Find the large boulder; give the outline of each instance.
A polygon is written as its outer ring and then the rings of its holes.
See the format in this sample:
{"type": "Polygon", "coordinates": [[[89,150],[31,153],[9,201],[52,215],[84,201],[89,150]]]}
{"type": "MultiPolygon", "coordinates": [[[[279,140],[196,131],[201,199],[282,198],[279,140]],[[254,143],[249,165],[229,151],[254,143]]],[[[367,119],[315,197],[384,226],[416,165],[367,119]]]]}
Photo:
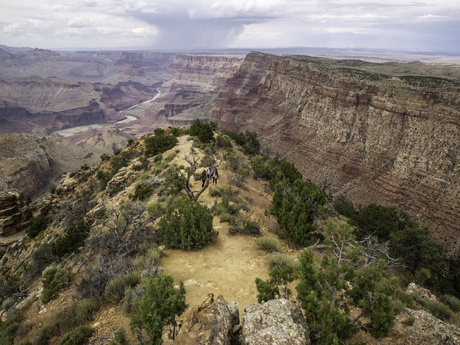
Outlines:
{"type": "Polygon", "coordinates": [[[428,289],[423,288],[419,286],[414,283],[410,283],[407,288],[406,291],[406,293],[412,296],[416,294],[423,298],[428,299],[435,301],[437,300],[435,295],[431,293],[432,292],[428,289]]]}
{"type": "Polygon", "coordinates": [[[297,305],[285,299],[271,300],[264,303],[248,305],[244,310],[242,326],[243,330],[242,345],[268,344],[287,345],[300,345],[311,344],[309,337],[310,334],[308,326],[301,310],[297,305]]]}
{"type": "Polygon", "coordinates": [[[225,299],[220,294],[216,300],[211,292],[200,306],[194,307],[189,315],[185,320],[180,331],[173,344],[191,345],[193,344],[224,345],[234,344],[234,340],[237,335],[239,320],[239,312],[238,305],[233,302],[229,305],[225,299]]]}
{"type": "Polygon", "coordinates": [[[428,345],[436,344],[449,345],[460,344],[460,329],[453,325],[444,322],[423,310],[412,310],[407,308],[397,316],[395,321],[395,325],[392,332],[392,338],[396,340],[395,344],[428,345]]]}

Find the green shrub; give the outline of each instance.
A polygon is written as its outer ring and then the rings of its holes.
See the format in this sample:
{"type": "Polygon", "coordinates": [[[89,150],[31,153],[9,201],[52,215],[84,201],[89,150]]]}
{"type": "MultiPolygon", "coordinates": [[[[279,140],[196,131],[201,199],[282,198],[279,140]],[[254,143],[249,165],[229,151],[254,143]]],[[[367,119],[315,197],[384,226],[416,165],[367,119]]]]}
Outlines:
{"type": "Polygon", "coordinates": [[[140,270],[146,269],[157,265],[161,256],[161,251],[155,243],[147,243],[141,245],[139,251],[139,257],[135,260],[134,264],[137,269],[140,270]]]}
{"type": "Polygon", "coordinates": [[[424,309],[435,317],[447,322],[451,322],[456,318],[454,312],[446,305],[442,303],[427,299],[423,300],[424,309]]]}
{"type": "Polygon", "coordinates": [[[224,192],[225,187],[220,186],[216,186],[209,189],[209,194],[214,197],[221,197],[223,194],[223,190],[224,192]]]}
{"type": "Polygon", "coordinates": [[[227,135],[220,133],[219,133],[216,138],[216,144],[218,147],[225,148],[230,148],[234,145],[232,145],[230,137],[227,136],[227,135]]]}
{"type": "Polygon", "coordinates": [[[90,298],[79,300],[72,310],[73,315],[77,324],[82,324],[89,321],[93,318],[95,313],[100,309],[100,305],[99,300],[95,297],[90,297],[90,298]]]}
{"type": "Polygon", "coordinates": [[[223,213],[220,213],[220,223],[226,222],[230,223],[235,222],[236,218],[236,217],[225,212],[221,212],[223,213]]]}
{"type": "Polygon", "coordinates": [[[70,281],[71,275],[70,269],[66,270],[61,265],[57,266],[54,264],[45,269],[42,273],[43,279],[43,288],[41,298],[42,303],[46,304],[56,297],[59,293],[65,286],[66,283],[70,281]]]}
{"type": "Polygon", "coordinates": [[[90,338],[94,331],[94,329],[86,327],[87,326],[80,326],[65,334],[60,340],[57,345],[82,345],[86,343],[89,338],[90,338]]]}
{"type": "Polygon", "coordinates": [[[143,175],[142,174],[141,181],[145,182],[143,181],[146,181],[149,177],[150,175],[147,173],[143,175]]]}
{"type": "Polygon", "coordinates": [[[162,154],[159,154],[155,156],[154,159],[154,163],[155,163],[159,162],[163,159],[162,154]]]}
{"type": "Polygon", "coordinates": [[[398,298],[405,306],[409,308],[413,308],[414,303],[413,300],[412,296],[402,291],[399,291],[398,294],[398,298]]]}
{"type": "Polygon", "coordinates": [[[159,233],[160,237],[164,242],[167,247],[188,250],[198,250],[206,245],[210,241],[214,240],[218,236],[218,232],[215,231],[212,224],[213,216],[207,207],[201,205],[197,202],[193,203],[188,198],[180,197],[177,203],[177,210],[173,207],[169,207],[166,214],[159,222],[159,233]]]}
{"type": "Polygon", "coordinates": [[[140,342],[144,344],[161,344],[161,337],[166,326],[176,326],[175,318],[183,313],[188,306],[185,299],[185,290],[183,282],[181,281],[178,288],[174,288],[174,280],[172,276],[164,274],[154,278],[146,278],[142,280],[142,284],[143,288],[141,297],[132,316],[130,325],[133,332],[137,335],[140,342]],[[146,339],[146,333],[149,338],[146,339]]]}
{"type": "Polygon", "coordinates": [[[294,244],[301,245],[315,239],[311,239],[310,233],[316,230],[316,225],[313,224],[315,219],[322,215],[323,205],[327,202],[324,194],[320,188],[307,180],[296,179],[292,185],[288,179],[284,179],[282,183],[280,183],[276,186],[270,213],[276,216],[278,224],[281,230],[278,236],[291,240],[294,244]]]}
{"type": "Polygon", "coordinates": [[[199,133],[202,125],[201,121],[197,118],[192,124],[189,129],[189,135],[192,136],[198,136],[199,133]]]}
{"type": "Polygon", "coordinates": [[[65,231],[64,235],[58,238],[52,245],[52,250],[53,254],[62,257],[67,254],[73,252],[84,245],[84,241],[89,233],[89,229],[86,225],[82,219],[77,223],[72,223],[65,231]]]}
{"type": "Polygon", "coordinates": [[[173,160],[175,158],[176,154],[177,153],[173,152],[169,154],[165,159],[165,161],[169,162],[173,160]]]}
{"type": "Polygon", "coordinates": [[[134,194],[131,199],[134,200],[141,200],[141,201],[145,199],[151,195],[153,191],[152,187],[144,183],[140,182],[141,183],[136,183],[135,187],[134,194]]]}
{"type": "Polygon", "coordinates": [[[230,222],[229,232],[232,233],[238,233],[248,235],[258,235],[260,232],[260,222],[256,220],[239,218],[235,218],[231,224],[230,222]]]}
{"type": "Polygon", "coordinates": [[[176,145],[178,141],[175,136],[169,136],[162,134],[160,135],[150,136],[145,142],[145,148],[144,155],[147,157],[153,157],[163,153],[171,149],[176,145]]]}
{"type": "Polygon", "coordinates": [[[27,230],[26,232],[30,238],[34,238],[35,237],[41,232],[46,229],[50,221],[49,218],[46,217],[42,215],[38,215],[38,216],[31,219],[30,222],[30,226],[27,230]]]}
{"type": "Polygon", "coordinates": [[[450,307],[451,310],[457,313],[460,312],[460,300],[454,296],[446,294],[441,297],[441,302],[442,302],[450,307]]]}
{"type": "Polygon", "coordinates": [[[115,335],[111,342],[110,341],[109,345],[129,345],[129,344],[126,338],[126,330],[125,332],[124,328],[119,328],[115,333],[115,335]]]}
{"type": "Polygon", "coordinates": [[[265,236],[263,236],[255,240],[255,244],[261,249],[265,251],[270,253],[275,252],[279,252],[283,251],[281,246],[277,240],[273,238],[265,236]]]}
{"type": "Polygon", "coordinates": [[[210,143],[214,141],[215,141],[213,131],[209,123],[203,123],[198,134],[198,138],[201,143],[210,143]]]}
{"type": "Polygon", "coordinates": [[[139,283],[139,277],[131,273],[125,275],[112,280],[106,285],[105,289],[104,298],[108,301],[112,303],[118,303],[124,296],[126,288],[133,286],[139,283]]]}
{"type": "Polygon", "coordinates": [[[291,257],[284,255],[276,255],[268,260],[269,269],[271,270],[275,268],[282,270],[288,266],[298,266],[298,262],[297,264],[291,257]]]}
{"type": "Polygon", "coordinates": [[[8,298],[6,298],[2,303],[2,309],[6,311],[10,309],[16,302],[16,300],[10,297],[8,298]]]}
{"type": "Polygon", "coordinates": [[[400,299],[396,299],[393,303],[393,308],[396,315],[401,313],[406,307],[406,306],[400,299]]]}
{"type": "Polygon", "coordinates": [[[17,314],[13,314],[9,316],[8,317],[5,322],[0,323],[0,343],[6,344],[8,345],[13,344],[13,341],[14,337],[21,327],[21,319],[19,315],[17,314]]]}
{"type": "Polygon", "coordinates": [[[158,218],[160,217],[166,213],[166,207],[165,203],[161,203],[157,201],[155,202],[153,202],[147,205],[147,211],[150,217],[158,218]]]}

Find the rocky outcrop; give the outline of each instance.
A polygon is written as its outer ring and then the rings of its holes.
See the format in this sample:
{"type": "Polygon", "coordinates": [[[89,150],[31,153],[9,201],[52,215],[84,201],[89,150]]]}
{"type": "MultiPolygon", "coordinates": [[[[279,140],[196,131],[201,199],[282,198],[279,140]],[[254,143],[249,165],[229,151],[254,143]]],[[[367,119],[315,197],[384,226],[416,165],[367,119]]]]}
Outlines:
{"type": "Polygon", "coordinates": [[[229,305],[222,295],[214,299],[214,295],[210,293],[200,306],[194,307],[187,318],[185,319],[180,331],[173,344],[190,345],[194,344],[225,345],[234,344],[239,330],[239,314],[238,305],[234,301],[229,305]]]}
{"type": "Polygon", "coordinates": [[[311,343],[309,338],[310,334],[308,326],[301,310],[296,304],[284,299],[272,300],[264,303],[245,306],[242,325],[243,338],[242,345],[280,344],[285,345],[295,344],[300,345],[310,344],[311,343]]]}
{"type": "Polygon", "coordinates": [[[208,83],[214,85],[223,85],[227,79],[237,72],[242,60],[241,58],[236,57],[205,55],[194,55],[178,54],[166,71],[167,74],[173,75],[173,78],[177,80],[198,82],[203,83],[208,83]]]}
{"type": "Polygon", "coordinates": [[[110,193],[113,189],[123,185],[127,182],[130,177],[132,176],[133,172],[130,168],[131,167],[122,167],[113,177],[110,181],[108,181],[106,188],[107,192],[110,193]]]}
{"type": "Polygon", "coordinates": [[[86,164],[90,166],[100,162],[99,155],[94,155],[90,150],[82,148],[57,138],[33,136],[22,134],[7,134],[0,136],[0,191],[14,188],[20,190],[26,197],[37,198],[50,189],[52,185],[57,185],[63,173],[75,170],[86,164]]]}
{"type": "MultiPolygon", "coordinates": [[[[458,248],[458,233],[460,229],[460,183],[458,176],[460,169],[460,98],[456,82],[447,79],[394,77],[403,70],[396,64],[394,74],[387,65],[382,65],[389,74],[370,72],[366,70],[380,66],[357,61],[330,61],[326,59],[277,57],[259,53],[251,53],[221,91],[211,117],[222,128],[240,131],[257,131],[263,145],[274,154],[293,162],[306,178],[318,182],[327,172],[331,172],[336,195],[343,194],[356,203],[374,203],[396,206],[407,211],[432,230],[450,249],[458,248]]],[[[411,69],[404,63],[405,70],[411,69]]]]}
{"type": "Polygon", "coordinates": [[[410,283],[407,288],[406,291],[407,294],[412,295],[416,294],[423,298],[428,299],[435,301],[437,301],[437,299],[435,295],[428,289],[423,288],[418,286],[414,283],[410,283]]]}
{"type": "Polygon", "coordinates": [[[449,345],[456,345],[460,343],[460,329],[450,324],[448,324],[436,318],[430,314],[422,310],[416,310],[406,309],[396,317],[395,325],[392,331],[392,336],[395,344],[428,345],[436,344],[449,345]]]}
{"type": "Polygon", "coordinates": [[[24,203],[24,199],[22,194],[19,190],[9,189],[11,190],[0,191],[0,236],[4,237],[13,235],[27,228],[29,224],[29,221],[32,216],[32,212],[24,203]]]}

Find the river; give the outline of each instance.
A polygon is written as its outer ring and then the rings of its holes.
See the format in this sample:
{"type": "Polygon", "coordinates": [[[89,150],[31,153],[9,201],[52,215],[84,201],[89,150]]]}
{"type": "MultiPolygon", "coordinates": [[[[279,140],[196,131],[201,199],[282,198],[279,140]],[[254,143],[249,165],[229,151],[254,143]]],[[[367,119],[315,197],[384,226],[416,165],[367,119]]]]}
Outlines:
{"type": "Polygon", "coordinates": [[[116,124],[120,124],[130,122],[138,119],[139,118],[130,114],[128,116],[127,112],[136,108],[140,106],[151,102],[155,100],[161,96],[161,90],[157,87],[157,94],[151,99],[134,105],[128,108],[119,111],[125,115],[126,119],[118,121],[114,123],[107,123],[88,125],[69,128],[53,132],[49,134],[50,136],[67,137],[77,134],[94,127],[109,126],[116,124]]]}

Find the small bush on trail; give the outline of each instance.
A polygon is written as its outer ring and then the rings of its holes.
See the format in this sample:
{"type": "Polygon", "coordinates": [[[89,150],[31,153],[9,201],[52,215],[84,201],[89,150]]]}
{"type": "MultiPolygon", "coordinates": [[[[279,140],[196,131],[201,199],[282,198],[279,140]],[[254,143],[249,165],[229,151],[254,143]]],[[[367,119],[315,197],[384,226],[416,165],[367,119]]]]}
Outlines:
{"type": "Polygon", "coordinates": [[[229,232],[232,233],[238,233],[248,235],[258,235],[260,232],[260,222],[257,220],[238,218],[236,218],[231,224],[230,222],[229,232]]]}
{"type": "Polygon", "coordinates": [[[167,247],[188,250],[198,250],[207,245],[208,242],[213,240],[217,237],[218,232],[214,230],[212,224],[213,216],[207,207],[201,205],[197,202],[193,203],[188,198],[180,197],[177,203],[177,210],[173,207],[169,207],[166,214],[159,222],[159,233],[160,237],[164,242],[167,247]]]}
{"type": "Polygon", "coordinates": [[[285,255],[276,255],[268,260],[269,269],[271,270],[274,268],[283,269],[287,267],[288,266],[293,266],[297,267],[298,266],[298,262],[294,261],[295,260],[290,257],[285,255]]]}
{"type": "Polygon", "coordinates": [[[58,343],[57,345],[82,345],[86,343],[87,341],[91,336],[94,331],[94,329],[86,327],[87,326],[80,326],[65,334],[58,343]]]}
{"type": "Polygon", "coordinates": [[[225,187],[220,186],[216,186],[211,188],[210,187],[209,193],[211,196],[216,197],[221,197],[223,194],[223,190],[224,192],[225,187]]]}
{"type": "Polygon", "coordinates": [[[224,212],[220,214],[220,223],[226,222],[230,223],[235,222],[236,217],[225,212],[224,212]]]}
{"type": "Polygon", "coordinates": [[[255,244],[261,249],[265,251],[270,253],[275,252],[279,252],[283,251],[281,246],[277,240],[273,238],[265,236],[263,236],[255,240],[255,244]]]}

